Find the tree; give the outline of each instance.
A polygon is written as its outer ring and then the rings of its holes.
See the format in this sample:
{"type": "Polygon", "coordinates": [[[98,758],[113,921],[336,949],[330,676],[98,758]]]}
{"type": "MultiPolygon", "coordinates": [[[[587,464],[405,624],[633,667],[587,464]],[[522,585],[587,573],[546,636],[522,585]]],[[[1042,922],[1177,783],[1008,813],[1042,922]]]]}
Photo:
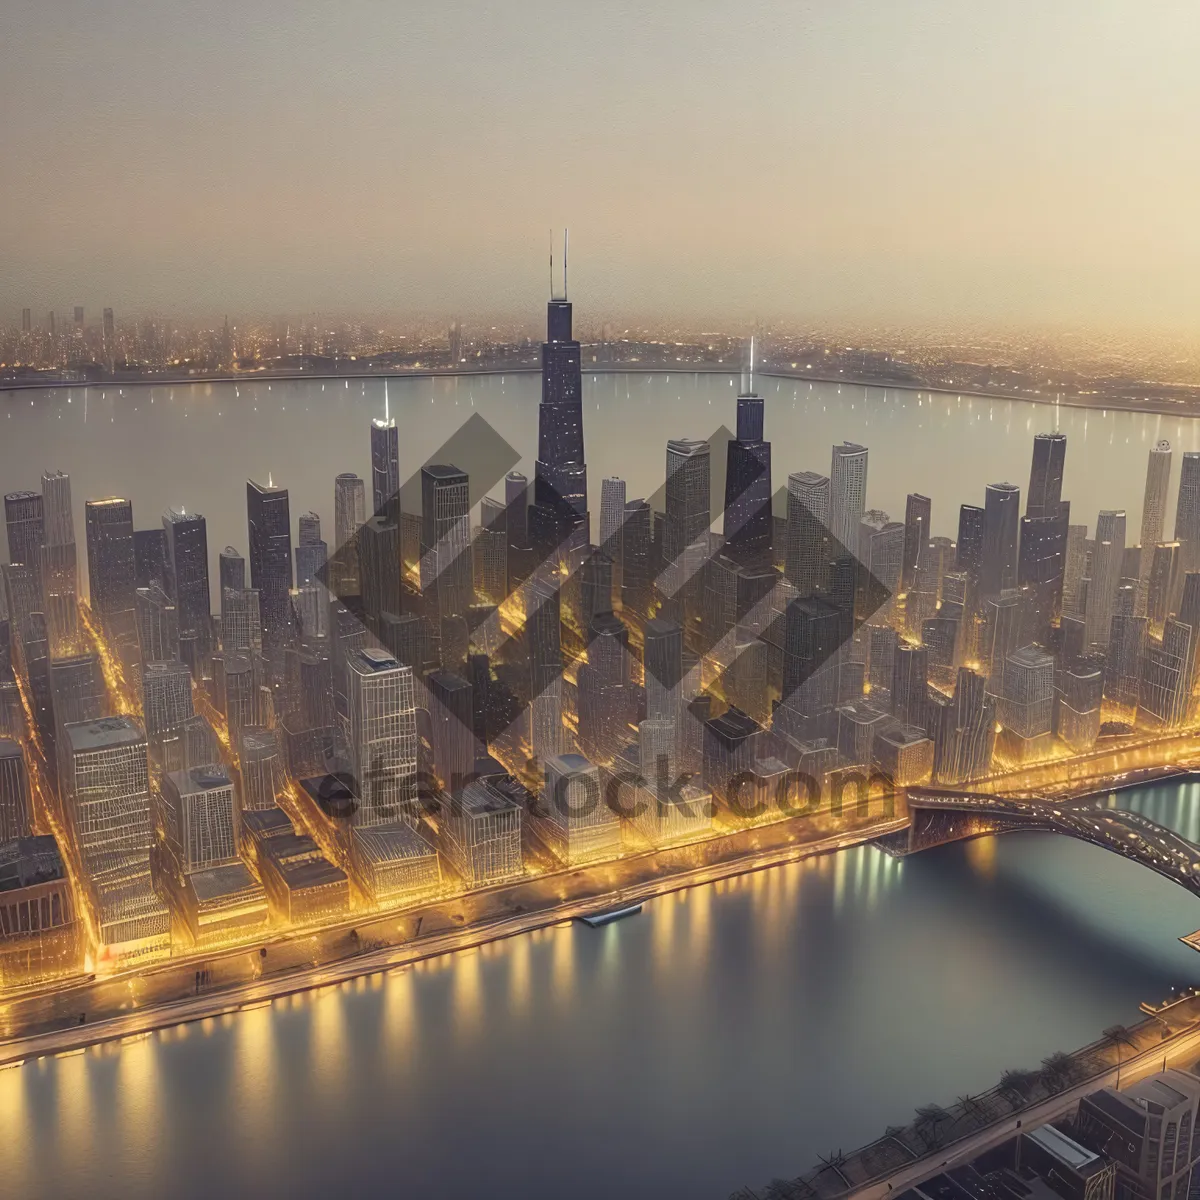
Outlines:
{"type": "Polygon", "coordinates": [[[1122,1060],[1122,1046],[1136,1048],[1136,1040],[1132,1031],[1123,1024],[1117,1024],[1106,1028],[1103,1032],[1103,1040],[1117,1051],[1117,1077],[1116,1084],[1119,1089],[1122,1060]]]}
{"type": "Polygon", "coordinates": [[[1037,1073],[1019,1068],[1005,1070],[1001,1078],[999,1086],[1001,1091],[1014,1103],[1023,1104],[1028,1098],[1038,1080],[1037,1073]]]}
{"type": "Polygon", "coordinates": [[[913,1127],[929,1151],[936,1148],[941,1144],[943,1126],[950,1118],[950,1114],[937,1103],[921,1106],[916,1111],[916,1117],[913,1127]]]}
{"type": "Polygon", "coordinates": [[[1039,1075],[1048,1092],[1056,1092],[1064,1090],[1078,1075],[1078,1066],[1072,1056],[1061,1051],[1057,1051],[1043,1059],[1039,1075]]]}

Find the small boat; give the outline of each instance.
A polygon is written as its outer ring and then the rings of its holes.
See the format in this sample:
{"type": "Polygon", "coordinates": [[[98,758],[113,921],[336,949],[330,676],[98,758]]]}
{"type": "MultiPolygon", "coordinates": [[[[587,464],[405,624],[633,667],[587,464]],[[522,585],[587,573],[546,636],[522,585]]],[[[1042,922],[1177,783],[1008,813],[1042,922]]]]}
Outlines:
{"type": "Polygon", "coordinates": [[[641,902],[580,917],[581,922],[593,928],[597,928],[641,912],[643,907],[641,902]]]}

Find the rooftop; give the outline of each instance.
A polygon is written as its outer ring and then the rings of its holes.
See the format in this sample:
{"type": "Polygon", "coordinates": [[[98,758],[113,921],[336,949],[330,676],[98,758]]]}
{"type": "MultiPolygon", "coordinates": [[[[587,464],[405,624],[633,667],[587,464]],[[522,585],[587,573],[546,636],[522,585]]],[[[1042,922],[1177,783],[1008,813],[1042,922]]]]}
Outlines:
{"type": "Polygon", "coordinates": [[[1092,1151],[1082,1146],[1050,1124],[1047,1124],[1026,1132],[1027,1137],[1074,1170],[1079,1171],[1101,1161],[1100,1157],[1092,1151]]]}
{"type": "Polygon", "coordinates": [[[72,752],[79,753],[141,743],[145,743],[145,736],[137,722],[127,715],[116,715],[89,721],[69,723],[63,727],[72,752]]]}
{"type": "Polygon", "coordinates": [[[355,852],[369,864],[376,865],[408,859],[424,858],[436,854],[436,850],[412,827],[401,821],[385,825],[356,828],[353,834],[355,852]]]}
{"type": "Polygon", "coordinates": [[[191,873],[187,879],[198,901],[202,904],[248,893],[262,893],[262,887],[244,863],[238,862],[191,873]]]}

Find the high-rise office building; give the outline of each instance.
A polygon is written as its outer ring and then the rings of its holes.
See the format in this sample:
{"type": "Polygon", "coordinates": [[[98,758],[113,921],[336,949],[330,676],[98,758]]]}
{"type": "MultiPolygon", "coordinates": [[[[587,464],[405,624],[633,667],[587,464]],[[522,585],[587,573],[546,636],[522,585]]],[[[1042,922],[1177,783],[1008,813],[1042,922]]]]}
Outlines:
{"type": "Polygon", "coordinates": [[[957,571],[974,573],[978,572],[982,564],[984,539],[985,509],[976,506],[964,504],[960,507],[955,566],[957,571]]]}
{"type": "Polygon", "coordinates": [[[20,742],[7,737],[0,737],[0,846],[17,838],[26,837],[32,832],[32,811],[29,784],[23,750],[20,742]]]}
{"type": "Polygon", "coordinates": [[[1020,489],[1011,483],[988,484],[985,497],[982,552],[980,564],[980,594],[984,596],[995,595],[1017,584],[1020,489]]]}
{"type": "Polygon", "coordinates": [[[1123,719],[1133,721],[1138,702],[1142,665],[1148,642],[1148,617],[1132,615],[1115,615],[1112,619],[1109,643],[1106,656],[1103,690],[1104,698],[1123,714],[1123,719]]]}
{"type": "Polygon", "coordinates": [[[995,739],[995,700],[987,691],[985,678],[965,667],[959,667],[953,699],[949,704],[937,707],[933,721],[935,741],[933,779],[938,784],[961,784],[987,774],[990,767],[995,739]]]}
{"type": "Polygon", "coordinates": [[[1011,653],[1004,662],[1002,699],[1000,704],[1001,740],[1006,758],[1015,763],[1025,763],[1044,756],[1051,750],[1054,709],[1055,683],[1054,658],[1035,646],[1025,646],[1011,653]]]}
{"type": "Polygon", "coordinates": [[[1181,563],[1181,543],[1174,542],[1160,542],[1154,549],[1147,591],[1147,613],[1151,630],[1158,636],[1178,593],[1176,585],[1181,563]]]}
{"type": "Polygon", "coordinates": [[[143,708],[146,732],[150,738],[181,728],[194,714],[191,675],[187,665],[177,660],[149,662],[144,665],[142,675],[143,708]]]}
{"type": "Polygon", "coordinates": [[[113,366],[116,352],[116,342],[114,313],[112,307],[104,307],[103,312],[103,348],[107,367],[111,370],[113,366]]]}
{"type": "Polygon", "coordinates": [[[135,590],[135,622],[141,660],[146,663],[179,659],[181,651],[177,608],[173,600],[157,585],[135,590]]]}
{"type": "Polygon", "coordinates": [[[542,395],[539,411],[539,444],[535,469],[534,504],[530,512],[531,536],[545,556],[565,542],[574,547],[588,544],[587,477],[582,409],[581,350],[572,333],[572,306],[567,298],[566,265],[564,260],[563,296],[557,299],[552,292],[547,311],[547,338],[542,347],[542,395]]]}
{"type": "Polygon", "coordinates": [[[737,436],[727,444],[726,484],[724,502],[724,549],[729,556],[742,565],[755,565],[770,561],[772,537],[771,443],[764,440],[764,399],[748,390],[737,398],[737,436]]]}
{"type": "Polygon", "coordinates": [[[76,844],[86,873],[103,872],[119,867],[123,859],[148,860],[152,839],[146,736],[130,716],[110,716],[97,720],[68,724],[64,728],[62,799],[67,826],[76,844]]]}
{"type": "Polygon", "coordinates": [[[630,668],[627,627],[612,612],[596,614],[589,627],[588,661],[578,671],[578,722],[580,747],[590,761],[598,765],[607,765],[616,759],[630,736],[629,726],[634,716],[630,683],[630,668]]]}
{"type": "Polygon", "coordinates": [[[1027,502],[1026,515],[1032,518],[1051,517],[1056,515],[1061,500],[1066,448],[1066,435],[1057,432],[1037,434],[1034,441],[1029,491],[1027,502]]]}
{"type": "Polygon", "coordinates": [[[309,512],[299,517],[298,530],[298,539],[295,555],[296,588],[304,588],[314,586],[319,580],[319,573],[327,560],[328,546],[321,536],[320,518],[315,512],[309,512]]]}
{"type": "Polygon", "coordinates": [[[334,508],[335,514],[335,559],[330,581],[331,589],[339,596],[360,595],[359,561],[357,535],[366,519],[365,490],[363,480],[353,473],[340,473],[335,480],[334,508]]]}
{"type": "Polygon", "coordinates": [[[211,619],[206,520],[201,514],[188,514],[184,511],[168,510],[163,517],[166,551],[167,595],[175,602],[181,653],[170,657],[182,656],[197,678],[201,673],[209,648],[211,619]]]}
{"type": "Polygon", "coordinates": [[[400,487],[398,432],[394,417],[384,420],[376,419],[371,422],[370,440],[372,471],[372,510],[374,515],[384,517],[394,523],[399,524],[400,487]]]}
{"type": "Polygon", "coordinates": [[[1190,688],[1191,666],[1195,659],[1196,638],[1190,626],[1169,616],[1164,625],[1161,644],[1148,643],[1142,663],[1137,718],[1138,724],[1153,729],[1176,729],[1189,717],[1191,695],[1190,688]]]}
{"type": "Polygon", "coordinates": [[[868,458],[868,448],[852,443],[846,442],[833,447],[830,476],[829,501],[829,530],[841,549],[835,548],[835,554],[855,554],[858,543],[859,528],[864,517],[868,458]]]}
{"type": "Polygon", "coordinates": [[[159,795],[166,843],[181,871],[186,875],[239,861],[240,817],[234,786],[225,768],[217,763],[164,774],[159,795]]]}
{"type": "Polygon", "coordinates": [[[623,479],[614,476],[605,478],[602,482],[599,539],[598,545],[614,562],[614,585],[620,587],[620,565],[622,561],[623,530],[626,500],[626,485],[623,479]]]}
{"type": "Polygon", "coordinates": [[[167,585],[166,562],[166,544],[165,531],[161,526],[146,530],[135,530],[133,536],[135,567],[135,587],[144,588],[156,585],[165,590],[167,585]]]}
{"type": "Polygon", "coordinates": [[[926,647],[901,644],[895,649],[891,682],[891,711],[902,724],[928,729],[928,658],[926,647]]]}
{"type": "Polygon", "coordinates": [[[42,488],[44,523],[43,545],[62,545],[75,543],[70,477],[61,471],[43,473],[42,488]]]}
{"type": "Polygon", "coordinates": [[[650,504],[644,499],[639,498],[626,502],[622,528],[622,555],[621,606],[629,620],[641,621],[649,610],[652,586],[656,574],[652,560],[652,524],[650,504]]]}
{"type": "Polygon", "coordinates": [[[811,470],[789,474],[788,481],[786,544],[784,571],[799,596],[815,595],[825,587],[829,555],[830,479],[811,470]]]}
{"type": "Polygon", "coordinates": [[[906,502],[903,570],[901,583],[906,592],[913,587],[920,558],[930,539],[931,503],[930,498],[918,493],[909,493],[906,502]]]}
{"type": "Polygon", "coordinates": [[[246,485],[249,542],[250,585],[258,591],[263,631],[263,650],[269,655],[280,651],[285,643],[290,625],[289,593],[293,585],[293,573],[289,497],[287,489],[249,480],[246,485]]]}
{"type": "Polygon", "coordinates": [[[1045,644],[1062,611],[1062,596],[1066,565],[1069,522],[1069,502],[1059,502],[1057,514],[1050,516],[1021,518],[1017,584],[1029,590],[1033,637],[1045,644]]]}
{"type": "Polygon", "coordinates": [[[91,653],[50,660],[50,676],[56,726],[60,728],[67,723],[100,719],[110,711],[107,691],[97,657],[91,653]]]}
{"type": "Polygon", "coordinates": [[[663,550],[663,583],[669,600],[698,602],[700,589],[698,576],[707,554],[707,539],[711,522],[710,477],[710,449],[709,442],[691,439],[674,439],[667,442],[663,550]]]}
{"type": "Polygon", "coordinates": [[[506,527],[507,511],[505,504],[485,496],[481,502],[480,524],[474,531],[472,542],[474,589],[477,596],[488,603],[500,605],[506,597],[508,588],[508,535],[506,527]]]}
{"type": "Polygon", "coordinates": [[[1068,526],[1064,567],[1062,607],[1062,613],[1083,617],[1084,601],[1082,584],[1086,574],[1088,551],[1087,526],[1073,524],[1068,526]]]}
{"type": "Polygon", "coordinates": [[[535,757],[544,760],[562,753],[565,742],[562,703],[562,672],[560,592],[550,581],[534,578],[527,586],[525,637],[530,671],[530,740],[535,757]]]}
{"type": "Polygon", "coordinates": [[[644,632],[644,679],[647,719],[678,723],[683,702],[682,689],[683,666],[682,662],[683,640],[682,629],[676,622],[657,617],[646,622],[644,632]]]}
{"type": "Polygon", "coordinates": [[[86,535],[91,606],[105,630],[114,633],[126,632],[132,627],[136,576],[132,506],[128,500],[117,498],[88,501],[85,505],[86,535]]]}
{"type": "Polygon", "coordinates": [[[1139,588],[1137,600],[1137,615],[1145,615],[1148,603],[1149,582],[1156,547],[1162,541],[1171,469],[1172,449],[1169,441],[1161,438],[1149,452],[1142,516],[1140,545],[1139,588]]]}
{"type": "Polygon", "coordinates": [[[612,856],[619,851],[621,836],[620,820],[604,801],[598,768],[580,754],[566,753],[545,760],[542,793],[535,814],[535,828],[544,842],[564,862],[571,865],[612,856]]]}
{"type": "MultiPolygon", "coordinates": [[[[1073,753],[1085,753],[1093,749],[1099,733],[1104,685],[1104,660],[1084,657],[1071,662],[1061,673],[1061,689],[1058,695],[1057,714],[1057,733],[1073,753]]],[[[1131,616],[1129,620],[1145,620],[1131,616]]]]}
{"type": "Polygon", "coordinates": [[[9,562],[13,564],[23,564],[38,570],[40,565],[39,550],[44,541],[44,509],[42,493],[30,491],[20,491],[6,494],[4,500],[9,562]]]}
{"type": "Polygon", "coordinates": [[[347,712],[344,730],[358,804],[353,817],[354,826],[372,826],[402,821],[415,824],[417,749],[416,716],[412,668],[400,664],[390,653],[362,646],[346,655],[347,712]]]}
{"type": "MultiPolygon", "coordinates": [[[[843,640],[842,614],[835,605],[815,597],[798,597],[789,603],[785,612],[781,704],[788,718],[799,718],[788,727],[798,735],[825,736],[824,723],[839,701],[839,649],[843,640]]],[[[782,714],[776,712],[777,723],[782,714]]]]}
{"type": "Polygon", "coordinates": [[[1182,457],[1180,481],[1175,519],[1174,540],[1182,542],[1200,543],[1200,452],[1185,452],[1182,457]]]}
{"type": "Polygon", "coordinates": [[[32,331],[32,322],[31,309],[27,307],[22,309],[22,333],[27,334],[32,331]]]}
{"type": "Polygon", "coordinates": [[[1092,555],[1092,563],[1087,592],[1084,636],[1086,647],[1107,645],[1116,592],[1120,583],[1126,536],[1126,513],[1122,510],[1101,510],[1097,521],[1095,545],[1092,555]]]}
{"type": "Polygon", "coordinates": [[[433,742],[434,764],[438,779],[447,792],[456,793],[467,783],[473,767],[476,741],[473,725],[473,697],[471,684],[460,675],[447,671],[433,671],[426,677],[433,742]]]}
{"type": "Polygon", "coordinates": [[[528,549],[528,481],[526,476],[520,472],[514,471],[506,476],[505,487],[506,527],[511,548],[519,550],[528,549]]]}
{"type": "Polygon", "coordinates": [[[466,473],[453,465],[431,464],[421,470],[422,506],[421,586],[428,603],[432,603],[439,619],[465,618],[473,600],[469,481],[466,473]]]}

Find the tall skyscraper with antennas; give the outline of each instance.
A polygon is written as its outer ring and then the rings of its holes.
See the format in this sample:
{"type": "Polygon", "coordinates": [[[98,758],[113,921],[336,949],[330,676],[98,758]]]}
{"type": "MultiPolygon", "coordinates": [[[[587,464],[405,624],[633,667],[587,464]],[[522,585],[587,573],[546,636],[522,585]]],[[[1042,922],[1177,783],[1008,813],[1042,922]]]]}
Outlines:
{"type": "Polygon", "coordinates": [[[579,342],[572,337],[572,306],[567,297],[567,237],[564,231],[562,296],[555,296],[552,250],[551,255],[551,289],[547,317],[547,339],[542,348],[542,397],[539,408],[539,444],[535,472],[534,503],[530,511],[531,537],[544,556],[561,546],[565,549],[586,545],[590,538],[582,410],[581,352],[579,342]]]}
{"type": "Polygon", "coordinates": [[[739,564],[748,566],[769,563],[772,547],[771,443],[764,440],[764,399],[753,390],[754,343],[752,338],[748,371],[743,372],[742,388],[737,400],[736,438],[728,443],[724,517],[725,552],[739,564]]]}

